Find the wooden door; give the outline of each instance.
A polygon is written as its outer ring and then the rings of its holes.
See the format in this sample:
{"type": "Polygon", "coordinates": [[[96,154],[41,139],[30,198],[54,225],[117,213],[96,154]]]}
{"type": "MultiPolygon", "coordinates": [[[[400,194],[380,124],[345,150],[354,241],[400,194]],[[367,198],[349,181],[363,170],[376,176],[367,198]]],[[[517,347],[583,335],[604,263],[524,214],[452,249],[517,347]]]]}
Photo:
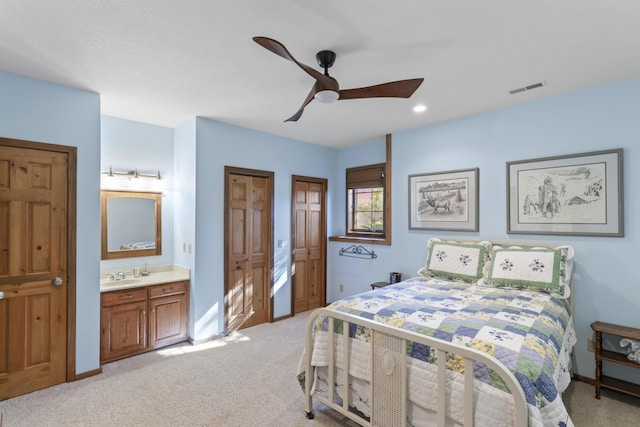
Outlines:
{"type": "Polygon", "coordinates": [[[271,291],[273,262],[271,257],[272,237],[272,204],[273,192],[272,187],[273,177],[271,173],[226,168],[226,202],[227,206],[225,220],[225,271],[226,332],[271,321],[271,291]]]}
{"type": "Polygon", "coordinates": [[[61,383],[66,380],[67,356],[67,288],[68,284],[67,259],[67,180],[69,154],[10,146],[0,145],[0,400],[61,383]]]}
{"type": "Polygon", "coordinates": [[[326,180],[293,176],[293,185],[292,266],[293,310],[294,314],[326,305],[326,224],[325,197],[327,184],[326,180]]]}

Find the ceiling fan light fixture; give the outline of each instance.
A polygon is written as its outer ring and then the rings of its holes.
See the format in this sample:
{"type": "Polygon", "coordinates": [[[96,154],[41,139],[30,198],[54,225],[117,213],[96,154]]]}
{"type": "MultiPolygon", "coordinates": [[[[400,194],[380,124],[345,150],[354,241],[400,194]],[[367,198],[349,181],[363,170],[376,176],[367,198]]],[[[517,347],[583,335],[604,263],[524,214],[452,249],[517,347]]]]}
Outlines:
{"type": "Polygon", "coordinates": [[[321,90],[323,91],[318,91],[314,96],[315,100],[322,103],[332,103],[338,100],[339,96],[338,92],[331,90],[321,90]]]}

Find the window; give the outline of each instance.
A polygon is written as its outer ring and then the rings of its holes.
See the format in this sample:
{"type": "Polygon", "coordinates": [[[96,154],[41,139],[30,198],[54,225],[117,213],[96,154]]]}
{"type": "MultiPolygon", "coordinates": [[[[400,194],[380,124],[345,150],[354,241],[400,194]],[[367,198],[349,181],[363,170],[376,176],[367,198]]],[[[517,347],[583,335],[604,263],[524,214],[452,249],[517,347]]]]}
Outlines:
{"type": "Polygon", "coordinates": [[[373,187],[369,188],[357,188],[348,190],[348,196],[350,205],[349,209],[351,213],[349,217],[349,228],[350,232],[365,233],[380,233],[384,231],[383,203],[384,199],[383,187],[373,187]]]}
{"type": "Polygon", "coordinates": [[[389,133],[386,137],[386,150],[385,163],[350,168],[346,170],[346,232],[342,235],[329,237],[330,241],[384,245],[392,245],[391,208],[391,137],[389,133]]]}
{"type": "Polygon", "coordinates": [[[386,165],[384,163],[347,169],[346,174],[347,209],[347,236],[352,237],[374,238],[385,239],[387,226],[387,209],[385,209],[387,196],[385,189],[386,185],[385,173],[386,165]]]}

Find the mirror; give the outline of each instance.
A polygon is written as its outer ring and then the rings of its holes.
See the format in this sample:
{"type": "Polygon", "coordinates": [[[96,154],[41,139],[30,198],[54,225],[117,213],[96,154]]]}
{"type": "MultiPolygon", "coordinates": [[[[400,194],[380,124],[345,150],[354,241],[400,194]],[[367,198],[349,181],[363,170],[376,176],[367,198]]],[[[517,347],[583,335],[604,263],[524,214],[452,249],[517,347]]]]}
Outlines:
{"type": "Polygon", "coordinates": [[[162,255],[161,246],[162,241],[161,232],[161,193],[152,192],[108,191],[102,190],[101,195],[101,260],[158,255],[162,255]]]}

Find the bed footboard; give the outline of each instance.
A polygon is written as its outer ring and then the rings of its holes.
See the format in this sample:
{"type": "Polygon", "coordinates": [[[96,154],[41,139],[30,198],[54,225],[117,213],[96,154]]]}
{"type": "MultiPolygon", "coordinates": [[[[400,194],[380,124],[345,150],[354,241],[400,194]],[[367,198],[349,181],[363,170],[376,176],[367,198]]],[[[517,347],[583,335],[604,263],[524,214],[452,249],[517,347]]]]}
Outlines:
{"type": "MultiPolygon", "coordinates": [[[[456,354],[464,359],[466,367],[474,367],[473,361],[481,362],[500,376],[513,396],[515,408],[515,427],[525,427],[528,423],[528,411],[524,393],[513,374],[499,362],[486,354],[474,349],[457,345],[450,342],[412,332],[348,314],[323,308],[311,312],[306,324],[304,362],[305,370],[305,410],[309,418],[313,418],[313,402],[314,398],[363,426],[382,427],[394,427],[406,425],[407,413],[407,388],[406,345],[408,341],[427,345],[436,350],[437,358],[437,426],[445,427],[446,415],[446,352],[456,354]],[[327,396],[312,392],[315,379],[312,355],[314,345],[313,328],[319,316],[328,318],[329,331],[334,331],[334,319],[344,321],[342,339],[344,350],[341,355],[342,377],[338,382],[348,387],[350,366],[349,324],[355,324],[371,329],[371,374],[368,380],[371,386],[371,413],[368,420],[351,411],[350,392],[343,393],[341,404],[336,403],[335,395],[336,391],[335,381],[327,381],[328,389],[327,396]]],[[[473,385],[474,377],[473,369],[464,369],[464,426],[472,426],[474,413],[473,385]]],[[[329,339],[328,360],[328,378],[333,380],[337,371],[334,339],[329,339]]]]}

